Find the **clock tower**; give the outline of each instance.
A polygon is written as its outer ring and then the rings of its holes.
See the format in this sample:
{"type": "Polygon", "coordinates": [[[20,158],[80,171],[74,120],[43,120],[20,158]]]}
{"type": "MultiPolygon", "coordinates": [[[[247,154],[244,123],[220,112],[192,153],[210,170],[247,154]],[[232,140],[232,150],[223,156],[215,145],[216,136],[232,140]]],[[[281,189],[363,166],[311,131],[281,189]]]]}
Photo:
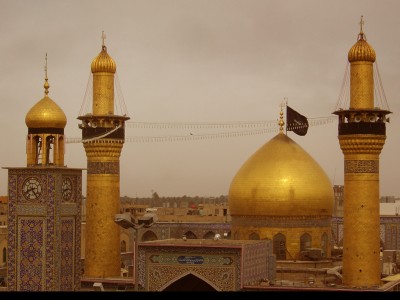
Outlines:
{"type": "Polygon", "coordinates": [[[48,96],[49,86],[47,75],[47,56],[46,54],[45,82],[44,86],[45,96],[31,108],[27,114],[25,120],[28,130],[26,141],[27,167],[7,167],[8,171],[8,195],[9,199],[8,216],[8,256],[7,263],[8,273],[7,278],[9,291],[75,291],[80,289],[81,267],[80,259],[81,227],[82,169],[72,169],[64,166],[64,131],[67,121],[65,114],[57,104],[48,96]]]}

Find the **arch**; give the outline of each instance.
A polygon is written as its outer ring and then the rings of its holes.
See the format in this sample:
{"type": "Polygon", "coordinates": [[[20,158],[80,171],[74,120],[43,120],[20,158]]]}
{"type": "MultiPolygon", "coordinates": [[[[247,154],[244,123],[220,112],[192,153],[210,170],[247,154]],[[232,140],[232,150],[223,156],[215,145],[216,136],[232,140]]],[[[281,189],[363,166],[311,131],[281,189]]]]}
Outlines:
{"type": "Polygon", "coordinates": [[[249,238],[247,239],[252,240],[260,240],[260,238],[259,234],[258,234],[254,232],[252,232],[249,236],[249,238]]]}
{"type": "Polygon", "coordinates": [[[323,252],[322,255],[322,257],[325,257],[328,251],[328,236],[326,232],[324,232],[321,237],[321,248],[323,252]]]}
{"type": "Polygon", "coordinates": [[[304,233],[300,238],[300,251],[304,251],[308,248],[311,248],[311,241],[312,239],[310,234],[306,233],[304,233]]]}
{"type": "Polygon", "coordinates": [[[35,164],[37,165],[42,164],[42,158],[41,154],[42,150],[42,137],[38,135],[37,135],[33,137],[34,146],[35,164]]]}
{"type": "Polygon", "coordinates": [[[151,230],[147,230],[141,237],[141,241],[151,241],[156,240],[158,239],[156,234],[151,230]]]}
{"type": "Polygon", "coordinates": [[[215,235],[216,234],[212,231],[208,231],[204,236],[203,238],[206,239],[213,239],[215,235]]]}
{"type": "Polygon", "coordinates": [[[221,291],[221,289],[217,287],[214,283],[208,280],[199,274],[192,271],[188,271],[181,274],[167,283],[158,290],[161,291],[221,291]]]}
{"type": "Polygon", "coordinates": [[[54,147],[55,137],[52,135],[50,135],[46,137],[46,151],[45,164],[48,165],[54,164],[54,147]]]}
{"type": "Polygon", "coordinates": [[[125,240],[122,240],[120,243],[121,247],[120,245],[120,252],[122,253],[127,252],[127,244],[125,240]]]}
{"type": "Polygon", "coordinates": [[[281,233],[277,233],[273,238],[273,252],[276,256],[276,259],[279,260],[286,260],[286,236],[281,233]]]}
{"type": "Polygon", "coordinates": [[[188,231],[183,235],[186,236],[187,239],[197,239],[197,237],[193,232],[189,230],[190,231],[188,231]]]}

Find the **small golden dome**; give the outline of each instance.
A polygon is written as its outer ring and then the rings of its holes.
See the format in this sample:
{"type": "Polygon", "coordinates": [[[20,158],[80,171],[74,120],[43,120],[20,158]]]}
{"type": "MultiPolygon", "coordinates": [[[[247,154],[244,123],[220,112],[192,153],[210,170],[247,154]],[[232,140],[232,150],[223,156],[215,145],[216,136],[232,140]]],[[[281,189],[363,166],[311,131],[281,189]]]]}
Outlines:
{"type": "Polygon", "coordinates": [[[106,46],[104,45],[103,44],[102,49],[102,50],[98,56],[92,61],[91,65],[91,69],[92,73],[103,72],[111,73],[115,73],[116,71],[116,64],[112,58],[108,55],[106,46]]]}
{"type": "Polygon", "coordinates": [[[364,37],[363,33],[362,36],[353,47],[349,50],[348,55],[348,59],[351,64],[351,62],[360,61],[364,61],[375,62],[376,58],[376,54],[374,50],[367,42],[364,38],[364,37]]]}
{"type": "Polygon", "coordinates": [[[28,128],[65,128],[67,121],[66,116],[61,108],[51,99],[47,95],[43,98],[30,109],[25,118],[25,122],[28,128]]]}
{"type": "Polygon", "coordinates": [[[228,198],[230,211],[232,216],[250,215],[265,216],[325,216],[332,215],[333,207],[333,188],[329,179],[323,170],[313,158],[294,141],[281,132],[255,152],[241,167],[231,182],[228,198]]]}

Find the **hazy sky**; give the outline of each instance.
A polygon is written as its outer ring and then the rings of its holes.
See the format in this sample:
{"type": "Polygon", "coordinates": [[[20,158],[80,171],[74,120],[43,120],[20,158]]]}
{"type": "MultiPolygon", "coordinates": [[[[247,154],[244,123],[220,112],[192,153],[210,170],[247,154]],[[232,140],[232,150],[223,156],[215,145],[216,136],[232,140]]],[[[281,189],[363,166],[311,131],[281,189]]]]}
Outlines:
{"type": "MultiPolygon", "coordinates": [[[[132,122],[222,122],[275,120],[279,118],[280,104],[286,96],[291,107],[310,118],[333,116],[340,92],[347,63],[347,53],[358,39],[360,16],[364,16],[364,30],[369,44],[375,49],[381,78],[390,109],[393,113],[387,126],[387,140],[380,157],[380,173],[381,195],[400,196],[400,186],[398,178],[400,143],[399,139],[400,51],[400,1],[394,0],[174,0],[57,1],[0,0],[0,87],[2,108],[0,112],[1,131],[0,166],[5,167],[26,167],[26,134],[25,117],[30,108],[43,97],[45,53],[48,53],[49,96],[64,110],[68,120],[65,132],[67,138],[80,137],[78,117],[84,98],[92,61],[101,51],[101,32],[105,30],[108,53],[115,60],[120,85],[132,122]]],[[[227,195],[231,181],[242,164],[260,147],[274,136],[277,132],[240,137],[174,142],[125,143],[121,157],[121,195],[147,197],[154,191],[161,196],[214,196],[227,195]]],[[[307,151],[320,164],[334,184],[343,184],[343,157],[337,137],[337,121],[327,125],[310,127],[306,136],[288,135],[307,151]]],[[[86,157],[82,143],[69,143],[66,147],[65,161],[69,168],[86,168],[86,157]]],[[[190,131],[172,132],[166,129],[148,131],[126,128],[126,137],[149,135],[190,135],[190,131]]],[[[3,169],[0,175],[0,195],[7,195],[7,170],[3,169]]],[[[84,193],[86,184],[86,171],[84,171],[84,193]]]]}

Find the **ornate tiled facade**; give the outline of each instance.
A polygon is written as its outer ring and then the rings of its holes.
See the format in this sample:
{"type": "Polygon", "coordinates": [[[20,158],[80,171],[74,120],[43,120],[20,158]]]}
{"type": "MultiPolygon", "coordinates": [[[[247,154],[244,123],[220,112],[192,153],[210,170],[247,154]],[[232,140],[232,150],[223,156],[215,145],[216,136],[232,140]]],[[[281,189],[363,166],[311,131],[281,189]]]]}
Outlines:
{"type": "Polygon", "coordinates": [[[139,245],[139,284],[149,291],[162,291],[172,283],[190,274],[192,274],[201,279],[218,291],[235,291],[240,290],[243,284],[248,284],[251,282],[255,282],[267,277],[267,261],[268,257],[271,253],[269,250],[270,241],[224,241],[209,243],[205,240],[202,241],[188,240],[185,242],[174,242],[174,243],[158,241],[144,243],[139,245]]]}
{"type": "Polygon", "coordinates": [[[7,262],[8,272],[8,291],[71,291],[80,289],[80,274],[81,270],[80,257],[81,219],[80,215],[81,207],[82,169],[50,168],[8,168],[9,197],[8,218],[8,258],[7,262]],[[72,182],[72,196],[67,200],[63,197],[62,182],[67,176],[72,182]],[[25,183],[33,178],[40,187],[36,189],[36,194],[29,194],[33,186],[25,183]]]}

